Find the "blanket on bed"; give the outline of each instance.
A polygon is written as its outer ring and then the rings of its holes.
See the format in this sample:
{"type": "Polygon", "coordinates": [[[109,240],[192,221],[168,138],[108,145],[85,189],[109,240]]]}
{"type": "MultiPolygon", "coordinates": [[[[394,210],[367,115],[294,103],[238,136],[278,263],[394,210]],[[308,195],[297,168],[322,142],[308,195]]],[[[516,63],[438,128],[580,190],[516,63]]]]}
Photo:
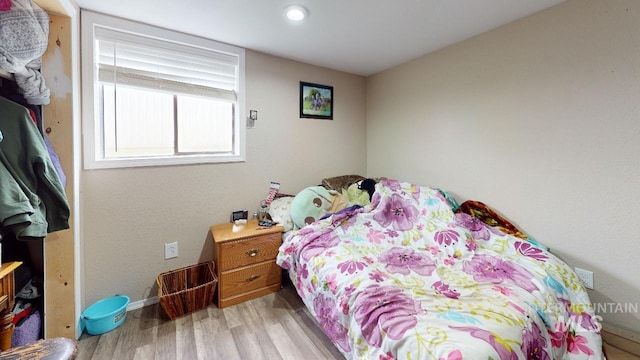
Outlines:
{"type": "Polygon", "coordinates": [[[547,250],[520,238],[504,233],[465,213],[456,214],[438,189],[385,179],[377,184],[371,205],[335,215],[307,226],[288,237],[280,248],[276,262],[287,270],[300,296],[323,330],[346,358],[364,359],[602,359],[600,326],[584,288],[570,267],[547,250]]]}

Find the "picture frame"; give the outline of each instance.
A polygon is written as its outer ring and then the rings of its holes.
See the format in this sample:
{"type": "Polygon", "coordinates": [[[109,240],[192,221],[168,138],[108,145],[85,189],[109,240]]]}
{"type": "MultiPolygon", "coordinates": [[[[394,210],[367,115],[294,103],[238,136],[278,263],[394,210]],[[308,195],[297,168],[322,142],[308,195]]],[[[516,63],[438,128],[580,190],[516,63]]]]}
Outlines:
{"type": "Polygon", "coordinates": [[[316,119],[333,120],[333,95],[333,87],[331,86],[300,81],[300,118],[309,118],[316,119]]]}

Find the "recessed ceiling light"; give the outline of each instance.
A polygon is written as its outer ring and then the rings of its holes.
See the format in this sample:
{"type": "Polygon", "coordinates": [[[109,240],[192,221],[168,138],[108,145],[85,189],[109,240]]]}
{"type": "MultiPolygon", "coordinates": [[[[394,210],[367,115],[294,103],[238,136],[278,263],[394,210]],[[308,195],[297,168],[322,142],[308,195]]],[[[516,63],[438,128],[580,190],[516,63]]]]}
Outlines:
{"type": "Polygon", "coordinates": [[[284,9],[286,17],[291,20],[296,21],[300,21],[307,17],[309,13],[308,14],[308,10],[304,7],[299,5],[290,5],[284,8],[284,9]]]}

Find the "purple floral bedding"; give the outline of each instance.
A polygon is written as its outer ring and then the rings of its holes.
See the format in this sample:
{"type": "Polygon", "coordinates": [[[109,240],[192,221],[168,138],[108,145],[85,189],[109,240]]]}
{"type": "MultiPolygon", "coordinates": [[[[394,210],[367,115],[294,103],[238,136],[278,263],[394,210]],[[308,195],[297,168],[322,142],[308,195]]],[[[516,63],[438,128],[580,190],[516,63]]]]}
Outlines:
{"type": "Polygon", "coordinates": [[[525,240],[501,232],[466,214],[454,214],[449,204],[437,189],[390,180],[378,183],[370,206],[340,213],[307,226],[289,236],[280,248],[276,263],[287,270],[300,296],[323,330],[346,358],[355,359],[602,359],[600,326],[584,288],[568,265],[549,252],[525,240]]]}

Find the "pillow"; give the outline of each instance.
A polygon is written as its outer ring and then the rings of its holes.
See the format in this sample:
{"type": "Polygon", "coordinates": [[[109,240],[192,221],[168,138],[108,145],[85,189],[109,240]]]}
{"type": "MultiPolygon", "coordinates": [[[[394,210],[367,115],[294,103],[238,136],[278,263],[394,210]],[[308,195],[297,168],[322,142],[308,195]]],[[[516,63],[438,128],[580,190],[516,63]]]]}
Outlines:
{"type": "Polygon", "coordinates": [[[340,176],[333,177],[322,179],[322,186],[329,190],[335,190],[339,192],[348,188],[352,184],[360,181],[366,178],[362,176],[358,175],[344,175],[340,176]]]}
{"type": "Polygon", "coordinates": [[[280,197],[273,200],[270,205],[268,212],[272,220],[280,225],[284,227],[284,233],[293,229],[293,223],[290,212],[291,206],[294,197],[290,196],[285,197],[280,197]]]}

